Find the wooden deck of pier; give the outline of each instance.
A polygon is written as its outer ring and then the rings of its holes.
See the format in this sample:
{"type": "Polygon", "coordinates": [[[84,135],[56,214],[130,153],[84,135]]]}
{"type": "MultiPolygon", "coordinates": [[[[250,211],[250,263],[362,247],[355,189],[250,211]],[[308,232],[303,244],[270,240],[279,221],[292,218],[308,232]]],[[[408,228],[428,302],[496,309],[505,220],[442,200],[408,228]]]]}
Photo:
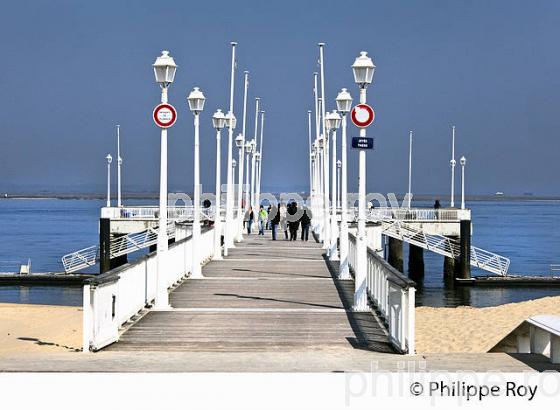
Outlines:
{"type": "Polygon", "coordinates": [[[188,279],[170,294],[171,309],[164,311],[151,311],[126,331],[118,342],[109,347],[110,351],[223,352],[252,352],[308,350],[331,348],[363,349],[378,352],[393,353],[385,329],[372,313],[351,312],[354,282],[333,280],[333,267],[325,260],[321,246],[313,241],[306,242],[272,241],[269,233],[266,237],[253,235],[236,245],[222,261],[212,261],[203,268],[204,279],[188,279]]]}

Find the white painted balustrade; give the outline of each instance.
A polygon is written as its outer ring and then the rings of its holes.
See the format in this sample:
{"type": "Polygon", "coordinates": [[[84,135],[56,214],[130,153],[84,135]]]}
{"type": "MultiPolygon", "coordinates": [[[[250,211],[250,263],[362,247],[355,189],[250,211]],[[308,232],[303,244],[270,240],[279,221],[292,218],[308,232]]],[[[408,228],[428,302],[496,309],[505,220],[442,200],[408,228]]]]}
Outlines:
{"type": "MultiPolygon", "coordinates": [[[[370,302],[377,311],[380,317],[384,322],[388,332],[390,341],[397,351],[410,354],[415,354],[415,283],[394,268],[373,250],[368,246],[367,251],[367,269],[366,282],[368,298],[370,302]]],[[[355,267],[357,258],[356,251],[356,238],[354,234],[349,234],[349,263],[352,271],[355,267]]]]}
{"type": "MultiPolygon", "coordinates": [[[[86,281],[83,292],[83,352],[98,350],[118,340],[120,328],[145,308],[153,303],[156,295],[157,265],[157,251],[86,281]]],[[[165,282],[168,288],[188,276],[191,266],[192,243],[191,236],[187,236],[186,232],[187,226],[178,224],[176,230],[176,242],[170,245],[166,254],[166,269],[163,273],[165,282]]],[[[213,245],[215,232],[213,228],[206,228],[202,230],[200,241],[197,245],[200,256],[201,263],[206,263],[213,255],[213,245]]]]}
{"type": "MultiPolygon", "coordinates": [[[[442,208],[438,209],[428,208],[416,208],[382,207],[368,209],[366,214],[368,221],[377,221],[392,220],[412,222],[426,222],[430,221],[447,222],[458,222],[461,220],[471,220],[471,212],[468,208],[464,210],[452,208],[442,208]]],[[[349,208],[350,213],[349,217],[357,220],[357,208],[349,208]]]]}
{"type": "MultiPolygon", "coordinates": [[[[137,207],[105,207],[101,208],[101,218],[119,219],[126,220],[157,220],[159,215],[159,206],[139,206],[137,207]]],[[[188,206],[168,206],[168,220],[192,220],[193,218],[194,207],[190,205],[188,206]]],[[[215,212],[215,207],[213,206],[207,208],[201,207],[201,220],[213,220],[215,212]]]]}

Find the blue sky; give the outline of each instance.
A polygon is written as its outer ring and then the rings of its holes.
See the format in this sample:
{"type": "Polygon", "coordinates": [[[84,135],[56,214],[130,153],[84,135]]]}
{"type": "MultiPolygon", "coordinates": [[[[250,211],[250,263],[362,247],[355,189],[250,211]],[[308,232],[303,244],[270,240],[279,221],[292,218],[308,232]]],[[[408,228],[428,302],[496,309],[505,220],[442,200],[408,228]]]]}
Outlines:
{"type": "MultiPolygon", "coordinates": [[[[159,99],[159,88],[154,82],[151,64],[162,49],[169,49],[179,66],[169,97],[180,113],[177,123],[169,132],[170,191],[192,191],[193,129],[185,98],[194,85],[202,88],[208,100],[201,118],[201,176],[205,191],[213,190],[215,141],[210,118],[216,108],[227,108],[229,89],[230,40],[238,41],[235,112],[241,120],[243,70],[250,70],[250,103],[247,134],[253,136],[254,96],[260,96],[266,113],[263,176],[264,190],[302,190],[307,188],[307,110],[313,108],[312,73],[317,69],[318,41],[326,42],[325,56],[327,108],[332,109],[338,89],[346,86],[357,99],[350,66],[360,50],[368,50],[377,67],[373,85],[368,89],[368,101],[376,110],[377,118],[368,133],[376,138],[376,150],[368,155],[368,191],[405,192],[407,183],[408,130],[415,130],[413,191],[417,193],[448,193],[451,123],[457,126],[457,156],[467,156],[467,194],[510,193],[560,194],[557,178],[560,173],[557,111],[560,106],[560,57],[558,51],[560,3],[551,1],[399,1],[235,2],[59,1],[14,1],[3,4],[0,19],[0,148],[0,190],[104,191],[106,153],[116,154],[115,124],[121,124],[124,163],[124,190],[157,191],[159,167],[159,133],[150,116],[159,99]]],[[[349,189],[356,190],[357,154],[350,152],[349,189]]],[[[349,128],[349,137],[358,130],[349,128]]]]}

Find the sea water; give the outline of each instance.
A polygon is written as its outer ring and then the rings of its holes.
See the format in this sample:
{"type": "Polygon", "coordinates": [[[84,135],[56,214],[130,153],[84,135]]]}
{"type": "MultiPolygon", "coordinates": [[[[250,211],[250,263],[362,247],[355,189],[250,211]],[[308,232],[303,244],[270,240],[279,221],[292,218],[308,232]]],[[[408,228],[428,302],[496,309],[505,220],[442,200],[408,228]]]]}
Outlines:
{"type": "MultiPolygon", "coordinates": [[[[98,225],[100,208],[106,205],[104,200],[0,199],[0,271],[15,271],[30,258],[33,272],[63,272],[61,257],[66,254],[98,243],[98,225]]],[[[470,201],[467,206],[472,210],[473,228],[472,245],[511,258],[510,273],[528,275],[550,275],[550,264],[560,264],[560,201],[528,201],[470,201]]],[[[491,306],[560,294],[560,288],[456,287],[443,280],[443,257],[425,250],[425,279],[418,282],[417,304],[431,306],[491,306]]],[[[81,287],[30,286],[0,286],[0,302],[81,305],[81,287]]],[[[132,206],[149,204],[153,205],[156,201],[128,200],[126,204],[132,206]]],[[[413,206],[432,206],[427,202],[416,202],[413,206]]],[[[473,269],[473,275],[485,275],[484,271],[473,269]]],[[[405,271],[407,268],[407,247],[405,243],[405,271]]]]}

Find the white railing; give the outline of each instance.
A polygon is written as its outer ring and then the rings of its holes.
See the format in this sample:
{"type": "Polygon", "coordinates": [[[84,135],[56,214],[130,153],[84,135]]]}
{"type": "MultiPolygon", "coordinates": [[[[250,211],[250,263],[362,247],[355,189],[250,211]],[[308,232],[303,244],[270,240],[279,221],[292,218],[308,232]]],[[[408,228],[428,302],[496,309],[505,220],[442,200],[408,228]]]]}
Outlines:
{"type": "MultiPolygon", "coordinates": [[[[383,234],[403,241],[431,251],[435,253],[455,259],[460,258],[460,245],[457,241],[445,236],[436,234],[428,234],[419,229],[415,229],[406,222],[398,221],[384,221],[383,226],[383,234]]],[[[470,265],[499,275],[506,276],[509,269],[510,259],[500,255],[471,245],[470,256],[470,265]]]]}
{"type": "Polygon", "coordinates": [[[99,245],[95,245],[86,248],[75,251],[62,257],[62,262],[64,269],[66,273],[70,273],[93,266],[99,261],[99,245]]]}
{"type": "MultiPolygon", "coordinates": [[[[367,268],[366,283],[368,298],[384,323],[388,332],[390,341],[398,352],[411,354],[415,354],[415,283],[394,268],[373,250],[367,247],[367,268]]],[[[356,238],[353,234],[349,234],[349,263],[352,270],[356,265],[357,256],[356,251],[356,238]]]]}
{"type": "MultiPolygon", "coordinates": [[[[471,220],[471,211],[467,209],[463,210],[459,209],[451,208],[446,209],[442,208],[438,209],[428,208],[414,208],[384,207],[372,208],[366,212],[366,216],[369,221],[375,221],[394,220],[412,222],[458,222],[461,220],[471,220]]],[[[349,209],[349,218],[357,220],[358,214],[358,207],[353,207],[349,209]]]]}
{"type": "Polygon", "coordinates": [[[510,264],[510,259],[486,250],[473,246],[471,246],[470,259],[471,265],[481,269],[489,271],[493,273],[499,274],[503,276],[507,276],[510,264]]]}
{"type": "MultiPolygon", "coordinates": [[[[137,315],[145,308],[152,304],[156,295],[157,263],[157,251],[87,281],[84,287],[83,296],[83,351],[98,350],[114,342],[118,341],[120,328],[137,315]]],[[[164,280],[168,288],[180,281],[187,276],[191,268],[192,243],[190,235],[170,245],[166,255],[164,280]]],[[[205,264],[213,255],[214,228],[203,228],[198,248],[200,255],[201,263],[205,264]]],[[[177,227],[177,235],[183,227],[177,227]]]]}
{"type": "Polygon", "coordinates": [[[460,254],[460,244],[446,236],[433,234],[426,234],[421,230],[413,228],[407,224],[399,221],[395,221],[393,222],[388,222],[383,224],[383,234],[404,241],[431,251],[435,253],[453,258],[458,258],[460,254]]]}
{"type": "MultiPolygon", "coordinates": [[[[159,217],[159,206],[140,206],[138,207],[105,207],[101,208],[101,218],[119,219],[126,220],[157,220],[159,217]]],[[[192,205],[190,206],[176,206],[167,208],[168,216],[168,220],[192,220],[193,218],[194,209],[192,205]]],[[[201,220],[213,220],[214,218],[215,210],[213,206],[207,208],[201,207],[201,220]]]]}
{"type": "MultiPolygon", "coordinates": [[[[160,230],[157,228],[149,228],[144,231],[129,234],[118,237],[112,239],[110,245],[110,258],[114,258],[123,255],[148,247],[157,243],[158,231],[160,230]]],[[[169,221],[167,228],[167,234],[169,239],[173,239],[175,236],[175,222],[169,221]]]]}
{"type": "MultiPolygon", "coordinates": [[[[118,237],[112,238],[110,244],[110,258],[114,258],[126,254],[142,249],[146,248],[157,243],[158,226],[153,228],[149,228],[140,232],[136,232],[118,237]]],[[[62,261],[63,266],[66,273],[70,273],[93,266],[99,261],[100,255],[99,246],[95,245],[71,253],[63,256],[62,261]]],[[[170,221],[167,228],[168,238],[172,240],[175,236],[175,222],[170,221]]]]}

